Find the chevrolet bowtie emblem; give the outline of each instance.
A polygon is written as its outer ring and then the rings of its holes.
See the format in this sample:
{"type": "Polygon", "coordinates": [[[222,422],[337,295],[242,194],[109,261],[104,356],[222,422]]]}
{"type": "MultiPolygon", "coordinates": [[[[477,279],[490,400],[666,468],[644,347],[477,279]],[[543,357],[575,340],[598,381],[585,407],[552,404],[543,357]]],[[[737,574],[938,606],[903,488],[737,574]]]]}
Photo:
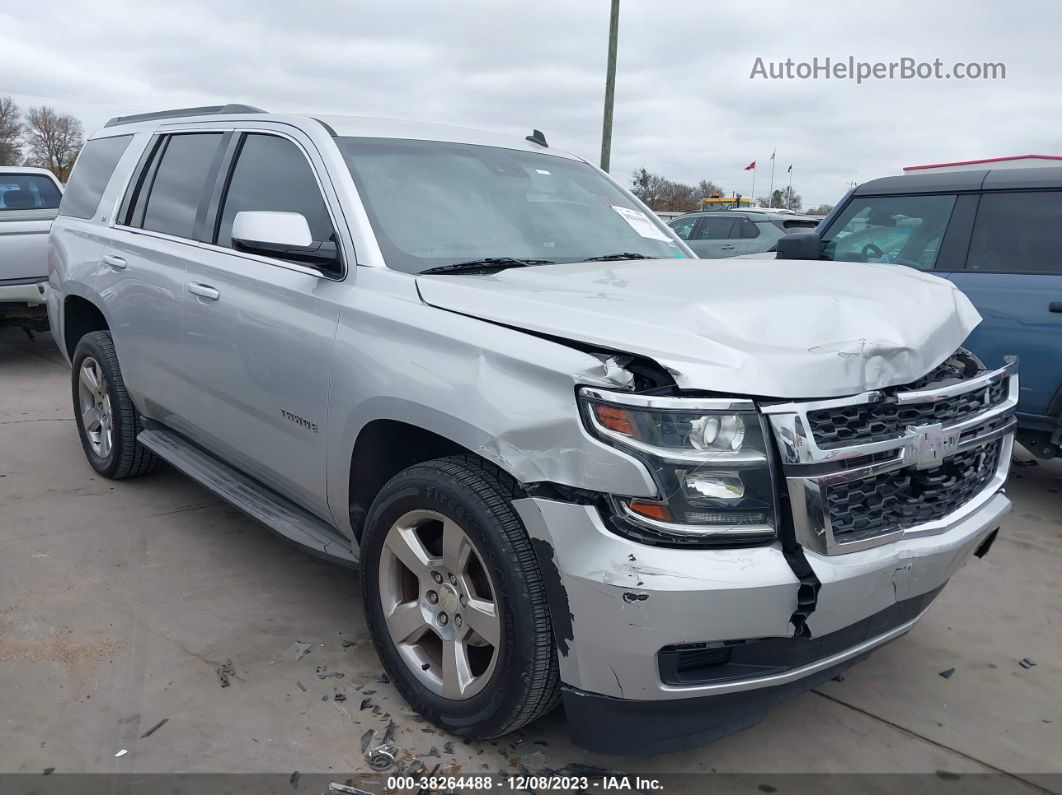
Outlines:
{"type": "Polygon", "coordinates": [[[947,430],[939,423],[931,425],[915,426],[909,426],[907,432],[910,439],[908,446],[913,462],[917,469],[929,469],[939,466],[945,458],[956,452],[959,442],[960,432],[947,430]]]}

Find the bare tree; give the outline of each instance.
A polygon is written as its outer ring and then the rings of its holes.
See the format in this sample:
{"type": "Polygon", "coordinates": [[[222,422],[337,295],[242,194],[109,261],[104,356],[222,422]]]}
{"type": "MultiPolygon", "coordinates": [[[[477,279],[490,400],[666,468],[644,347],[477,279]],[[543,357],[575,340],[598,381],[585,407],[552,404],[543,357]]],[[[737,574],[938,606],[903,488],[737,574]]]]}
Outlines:
{"type": "Polygon", "coordinates": [[[68,114],[61,114],[46,106],[29,109],[23,129],[23,142],[28,151],[28,164],[50,169],[61,182],[66,182],[77,156],[84,144],[82,126],[79,120],[68,114]]]}
{"type": "Polygon", "coordinates": [[[18,165],[21,159],[21,149],[19,140],[21,132],[20,113],[19,108],[10,97],[0,97],[0,166],[7,165],[18,165]]]}
{"type": "Polygon", "coordinates": [[[701,180],[699,184],[694,186],[672,181],[660,175],[650,172],[643,168],[635,171],[631,177],[632,192],[652,209],[658,211],[684,212],[701,209],[700,200],[721,193],[723,190],[709,180],[701,180]]]}
{"type": "Polygon", "coordinates": [[[833,205],[823,203],[809,210],[808,209],[808,213],[814,215],[825,215],[833,209],[833,205]]]}

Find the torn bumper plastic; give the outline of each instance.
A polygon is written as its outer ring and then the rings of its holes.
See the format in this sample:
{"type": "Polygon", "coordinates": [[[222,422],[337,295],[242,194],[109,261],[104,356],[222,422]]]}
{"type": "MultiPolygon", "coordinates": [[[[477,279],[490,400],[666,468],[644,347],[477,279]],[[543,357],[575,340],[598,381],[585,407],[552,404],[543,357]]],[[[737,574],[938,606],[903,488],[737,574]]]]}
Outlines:
{"type": "Polygon", "coordinates": [[[619,753],[655,753],[700,744],[756,724],[772,704],[812,687],[910,629],[949,578],[989,538],[1011,506],[1000,491],[975,511],[940,533],[836,557],[805,553],[820,583],[816,605],[807,620],[811,638],[795,638],[790,618],[797,609],[798,581],[779,544],[741,549],[671,549],[642,545],[610,533],[595,507],[529,497],[513,502],[533,540],[548,591],[573,740],[592,750],[619,753]],[[667,684],[661,676],[661,649],[688,646],[724,647],[729,642],[759,644],[755,665],[731,667],[723,677],[717,672],[694,684],[667,684]]]}

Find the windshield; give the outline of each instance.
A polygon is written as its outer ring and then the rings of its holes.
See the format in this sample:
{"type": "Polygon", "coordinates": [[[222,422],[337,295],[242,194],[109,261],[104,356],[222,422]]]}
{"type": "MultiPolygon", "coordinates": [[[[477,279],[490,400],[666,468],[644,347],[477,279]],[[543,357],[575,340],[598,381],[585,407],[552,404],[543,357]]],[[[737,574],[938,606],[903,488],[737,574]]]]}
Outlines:
{"type": "Polygon", "coordinates": [[[911,196],[863,197],[853,199],[827,231],[823,241],[822,258],[830,260],[900,264],[925,270],[933,268],[955,201],[955,195],[917,195],[911,196]]]}
{"type": "Polygon", "coordinates": [[[584,162],[561,157],[495,147],[441,142],[392,139],[340,138],[336,140],[355,182],[388,267],[413,273],[465,262],[502,258],[536,262],[575,262],[618,254],[641,255],[650,258],[678,258],[690,256],[669,230],[654,217],[646,214],[629,195],[584,162]]]}
{"type": "Polygon", "coordinates": [[[0,174],[0,210],[25,210],[58,209],[61,198],[61,194],[54,181],[46,176],[34,174],[0,174]]]}

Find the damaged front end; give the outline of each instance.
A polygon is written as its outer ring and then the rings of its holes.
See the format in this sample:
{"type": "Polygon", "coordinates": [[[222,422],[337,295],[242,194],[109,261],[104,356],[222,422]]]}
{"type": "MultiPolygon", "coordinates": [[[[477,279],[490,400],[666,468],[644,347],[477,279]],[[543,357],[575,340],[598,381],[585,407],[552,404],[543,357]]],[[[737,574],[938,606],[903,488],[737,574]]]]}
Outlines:
{"type": "Polygon", "coordinates": [[[514,503],[533,539],[542,570],[552,572],[548,587],[553,614],[563,613],[564,645],[557,650],[574,740],[595,751],[643,754],[670,751],[706,742],[757,723],[774,703],[813,687],[910,629],[959,567],[990,544],[1010,504],[1002,491],[1009,465],[1018,390],[1016,361],[990,372],[962,348],[924,376],[905,384],[829,400],[786,401],[684,393],[672,387],[633,392],[630,384],[579,389],[579,404],[587,434],[642,462],[657,485],[656,497],[533,492],[514,503]]]}

